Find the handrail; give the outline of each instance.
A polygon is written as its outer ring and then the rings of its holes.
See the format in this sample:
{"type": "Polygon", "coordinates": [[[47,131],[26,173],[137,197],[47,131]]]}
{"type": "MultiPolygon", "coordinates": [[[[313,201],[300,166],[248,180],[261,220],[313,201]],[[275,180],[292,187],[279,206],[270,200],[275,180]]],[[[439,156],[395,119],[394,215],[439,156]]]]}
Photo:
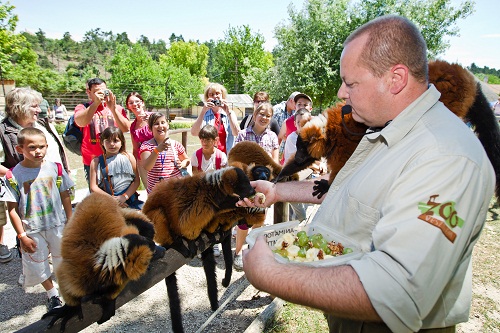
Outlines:
{"type": "Polygon", "coordinates": [[[184,147],[186,150],[187,152],[187,133],[191,131],[191,128],[183,128],[181,129],[169,130],[169,134],[176,134],[181,133],[182,138],[181,142],[184,147]]]}
{"type": "MultiPolygon", "coordinates": [[[[149,267],[147,273],[138,280],[129,283],[116,299],[116,310],[131,300],[155,285],[178,269],[192,260],[191,258],[186,258],[173,248],[166,251],[164,258],[152,262],[149,267]]],[[[72,318],[67,322],[65,332],[70,333],[78,332],[89,326],[100,319],[102,312],[101,307],[90,300],[82,303],[83,320],[79,321],[77,316],[72,318]]],[[[47,326],[51,319],[51,317],[38,321],[15,332],[18,333],[45,332],[60,332],[60,319],[50,330],[47,326]]]]}

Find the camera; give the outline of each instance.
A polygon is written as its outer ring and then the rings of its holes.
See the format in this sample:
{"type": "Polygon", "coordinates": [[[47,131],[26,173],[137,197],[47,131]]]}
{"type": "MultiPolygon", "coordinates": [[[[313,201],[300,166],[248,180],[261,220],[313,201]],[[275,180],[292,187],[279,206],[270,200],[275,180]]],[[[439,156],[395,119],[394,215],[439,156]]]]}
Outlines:
{"type": "Polygon", "coordinates": [[[104,92],[104,96],[109,96],[110,95],[110,91],[107,89],[105,90],[104,90],[103,94],[104,92]]]}
{"type": "Polygon", "coordinates": [[[216,99],[212,101],[215,106],[221,106],[221,101],[217,99],[216,99]]]}

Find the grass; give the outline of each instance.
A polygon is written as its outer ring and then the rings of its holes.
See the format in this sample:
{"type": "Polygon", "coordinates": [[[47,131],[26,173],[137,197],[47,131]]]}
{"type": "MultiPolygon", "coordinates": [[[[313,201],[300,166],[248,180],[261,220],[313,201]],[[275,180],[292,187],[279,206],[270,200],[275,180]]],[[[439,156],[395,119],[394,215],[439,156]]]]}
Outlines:
{"type": "Polygon", "coordinates": [[[276,318],[266,326],[265,333],[280,333],[303,332],[328,332],[328,327],[326,319],[321,311],[286,302],[284,305],[282,310],[276,318]]]}

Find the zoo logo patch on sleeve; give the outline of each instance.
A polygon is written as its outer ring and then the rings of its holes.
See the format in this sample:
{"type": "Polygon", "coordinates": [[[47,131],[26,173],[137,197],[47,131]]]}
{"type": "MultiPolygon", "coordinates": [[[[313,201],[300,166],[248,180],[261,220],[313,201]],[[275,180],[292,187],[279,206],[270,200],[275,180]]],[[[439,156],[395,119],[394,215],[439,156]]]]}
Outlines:
{"type": "Polygon", "coordinates": [[[418,218],[439,228],[443,233],[447,239],[453,243],[457,235],[452,229],[458,226],[461,229],[465,221],[459,217],[455,208],[455,202],[450,201],[442,203],[439,203],[434,200],[440,195],[431,195],[429,199],[426,203],[419,201],[418,208],[422,213],[418,218]]]}

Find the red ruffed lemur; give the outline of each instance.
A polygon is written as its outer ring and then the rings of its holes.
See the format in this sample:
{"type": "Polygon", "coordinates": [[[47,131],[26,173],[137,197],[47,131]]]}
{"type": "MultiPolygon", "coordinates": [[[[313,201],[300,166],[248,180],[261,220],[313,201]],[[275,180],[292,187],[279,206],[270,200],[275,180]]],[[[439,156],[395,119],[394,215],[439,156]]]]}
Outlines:
{"type": "Polygon", "coordinates": [[[48,326],[52,327],[58,319],[62,318],[61,331],[65,330],[66,323],[71,317],[78,316],[81,320],[83,316],[81,305],[83,299],[92,299],[101,305],[103,312],[98,324],[105,322],[115,314],[115,304],[116,298],[129,281],[138,279],[145,274],[151,260],[163,257],[166,249],[156,245],[153,240],[155,232],[153,225],[149,219],[139,211],[119,207],[117,201],[110,196],[97,193],[92,193],[77,205],[74,213],[64,229],[61,247],[62,262],[56,271],[56,276],[60,291],[65,303],[63,307],[52,309],[41,318],[52,317],[48,326]]]}
{"type": "MultiPolygon", "coordinates": [[[[349,106],[339,103],[326,110],[319,116],[314,118],[303,127],[297,141],[297,151],[294,158],[289,161],[275,181],[306,168],[312,163],[322,157],[326,157],[330,171],[329,181],[324,180],[316,181],[312,195],[322,197],[328,190],[335,177],[353,153],[362,137],[367,131],[367,126],[354,121],[349,111],[349,106]]],[[[464,121],[470,124],[482,144],[495,171],[496,181],[495,195],[500,201],[500,130],[495,116],[488,102],[481,89],[480,84],[469,71],[457,64],[453,64],[443,61],[431,61],[429,65],[429,82],[435,85],[441,95],[440,101],[444,103],[450,110],[464,121]]]]}

